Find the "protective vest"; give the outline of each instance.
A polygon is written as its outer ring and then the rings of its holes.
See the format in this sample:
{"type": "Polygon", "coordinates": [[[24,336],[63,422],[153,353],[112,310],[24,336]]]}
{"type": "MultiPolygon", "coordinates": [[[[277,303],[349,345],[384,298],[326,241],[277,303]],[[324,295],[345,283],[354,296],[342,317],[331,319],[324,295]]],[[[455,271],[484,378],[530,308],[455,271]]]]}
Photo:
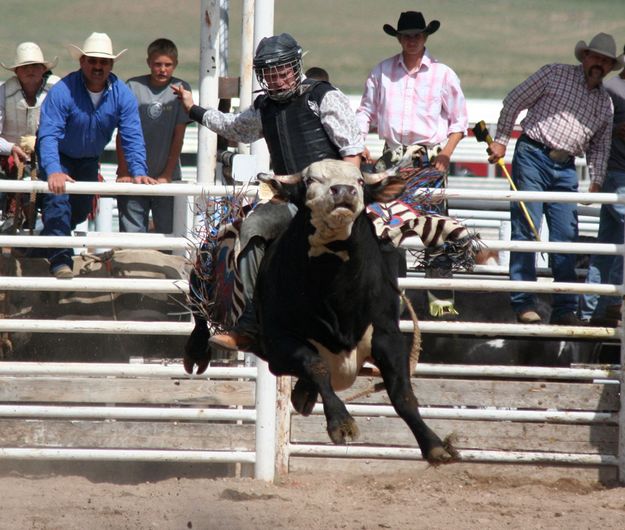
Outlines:
{"type": "Polygon", "coordinates": [[[303,90],[301,94],[285,102],[274,101],[267,96],[261,96],[255,102],[255,107],[260,110],[263,132],[270,154],[274,173],[280,175],[292,174],[300,171],[312,163],[326,158],[337,159],[341,158],[338,148],[330,139],[323,127],[319,116],[310,108],[309,101],[315,102],[318,107],[327,92],[336,89],[326,82],[304,80],[302,84],[303,90]]]}
{"type": "Polygon", "coordinates": [[[22,136],[35,136],[39,125],[40,111],[41,105],[51,87],[60,79],[56,76],[50,75],[43,86],[37,94],[36,101],[34,106],[29,106],[23,94],[19,80],[15,76],[6,81],[4,85],[5,91],[5,98],[4,105],[5,111],[1,136],[8,141],[14,143],[19,143],[22,136]]]}

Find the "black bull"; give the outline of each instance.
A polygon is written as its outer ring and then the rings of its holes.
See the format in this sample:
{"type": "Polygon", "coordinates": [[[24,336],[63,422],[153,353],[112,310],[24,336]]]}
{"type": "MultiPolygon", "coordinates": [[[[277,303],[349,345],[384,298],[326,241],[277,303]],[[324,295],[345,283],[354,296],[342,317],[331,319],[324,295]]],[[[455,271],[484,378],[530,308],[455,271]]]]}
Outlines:
{"type": "MultiPolygon", "coordinates": [[[[365,204],[375,201],[384,202],[396,197],[404,190],[404,181],[397,177],[375,175],[375,181],[366,184],[359,170],[347,162],[326,160],[311,165],[288,183],[270,182],[298,206],[298,212],[287,229],[269,248],[262,262],[256,284],[255,303],[261,331],[258,355],[268,362],[271,372],[277,375],[290,375],[298,378],[292,397],[293,408],[305,415],[310,414],[318,396],[321,396],[329,435],[334,443],[341,444],[358,436],[358,429],[355,421],[335,392],[352,385],[365,359],[370,358],[379,369],[392,405],[414,434],[424,457],[433,464],[452,460],[453,450],[445,448],[440,438],[424,424],[418,410],[418,402],[411,386],[409,364],[409,348],[399,328],[399,305],[396,251],[389,245],[380,243],[370,220],[364,212],[365,204]]],[[[194,363],[204,370],[208,361],[187,357],[184,368],[192,372],[194,363]]]]}

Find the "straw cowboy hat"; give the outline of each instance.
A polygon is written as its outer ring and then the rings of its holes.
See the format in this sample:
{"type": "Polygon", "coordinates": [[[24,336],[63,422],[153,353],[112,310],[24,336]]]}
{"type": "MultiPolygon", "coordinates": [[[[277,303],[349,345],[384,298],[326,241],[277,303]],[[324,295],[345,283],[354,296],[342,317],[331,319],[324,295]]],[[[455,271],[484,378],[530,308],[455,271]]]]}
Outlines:
{"type": "Polygon", "coordinates": [[[127,50],[127,48],[114,55],[111,38],[105,33],[94,32],[85,40],[82,48],[71,43],[68,48],[70,53],[74,59],[78,60],[83,56],[112,59],[114,61],[121,57],[127,50]]]}
{"type": "Polygon", "coordinates": [[[583,59],[584,52],[591,51],[615,60],[615,64],[611,71],[617,71],[625,67],[624,55],[616,56],[616,45],[614,39],[611,35],[603,33],[599,33],[592,39],[588,45],[583,41],[578,42],[575,48],[575,57],[581,62],[583,59]]]}
{"type": "Polygon", "coordinates": [[[46,61],[40,48],[35,42],[23,42],[17,46],[15,58],[12,65],[7,65],[3,63],[0,63],[5,69],[15,71],[16,68],[32,64],[42,64],[49,70],[55,67],[58,62],[58,57],[56,57],[51,61],[46,61]]]}
{"type": "Polygon", "coordinates": [[[383,29],[387,34],[392,36],[403,35],[412,35],[422,33],[428,35],[432,34],[438,30],[440,26],[440,22],[437,20],[433,20],[426,26],[425,20],[421,12],[408,11],[406,12],[402,12],[398,20],[397,29],[395,29],[388,24],[383,25],[383,29]]]}

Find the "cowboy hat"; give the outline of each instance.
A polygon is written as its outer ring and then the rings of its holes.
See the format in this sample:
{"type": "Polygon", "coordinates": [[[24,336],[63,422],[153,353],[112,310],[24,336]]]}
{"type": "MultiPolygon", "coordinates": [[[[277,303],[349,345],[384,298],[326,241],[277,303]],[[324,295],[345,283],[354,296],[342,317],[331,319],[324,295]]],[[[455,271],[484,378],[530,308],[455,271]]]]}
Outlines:
{"type": "Polygon", "coordinates": [[[383,29],[387,34],[392,36],[403,35],[412,35],[420,33],[424,33],[428,35],[432,34],[438,30],[440,26],[440,22],[437,20],[433,20],[426,26],[424,18],[421,12],[408,11],[406,12],[402,12],[398,20],[397,29],[395,29],[388,24],[384,24],[383,29]]]}
{"type": "Polygon", "coordinates": [[[42,64],[49,70],[55,67],[58,62],[58,57],[56,57],[51,61],[46,61],[40,48],[35,42],[23,42],[17,46],[15,58],[12,65],[7,65],[3,63],[0,63],[5,69],[15,71],[16,68],[32,64],[42,64]]]}
{"type": "Polygon", "coordinates": [[[593,37],[593,38],[588,45],[583,41],[578,42],[575,48],[575,57],[581,62],[586,51],[591,51],[610,58],[616,61],[611,71],[619,70],[625,67],[624,55],[616,56],[616,45],[614,39],[610,34],[600,33],[593,37]]]}
{"type": "Polygon", "coordinates": [[[82,48],[72,44],[69,45],[68,49],[73,58],[79,60],[83,55],[85,56],[111,59],[115,61],[128,50],[126,48],[117,54],[113,53],[112,43],[110,37],[105,33],[94,32],[85,40],[82,48]]]}

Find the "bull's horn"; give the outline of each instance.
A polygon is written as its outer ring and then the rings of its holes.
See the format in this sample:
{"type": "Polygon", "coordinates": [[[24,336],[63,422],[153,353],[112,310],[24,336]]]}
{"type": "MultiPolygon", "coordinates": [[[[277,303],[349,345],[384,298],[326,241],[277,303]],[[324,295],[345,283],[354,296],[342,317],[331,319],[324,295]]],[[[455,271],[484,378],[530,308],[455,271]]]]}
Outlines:
{"type": "Polygon", "coordinates": [[[301,173],[297,173],[289,175],[276,175],[268,173],[258,173],[257,178],[260,182],[271,183],[271,181],[275,181],[279,182],[283,184],[295,184],[301,181],[301,173]]]}

